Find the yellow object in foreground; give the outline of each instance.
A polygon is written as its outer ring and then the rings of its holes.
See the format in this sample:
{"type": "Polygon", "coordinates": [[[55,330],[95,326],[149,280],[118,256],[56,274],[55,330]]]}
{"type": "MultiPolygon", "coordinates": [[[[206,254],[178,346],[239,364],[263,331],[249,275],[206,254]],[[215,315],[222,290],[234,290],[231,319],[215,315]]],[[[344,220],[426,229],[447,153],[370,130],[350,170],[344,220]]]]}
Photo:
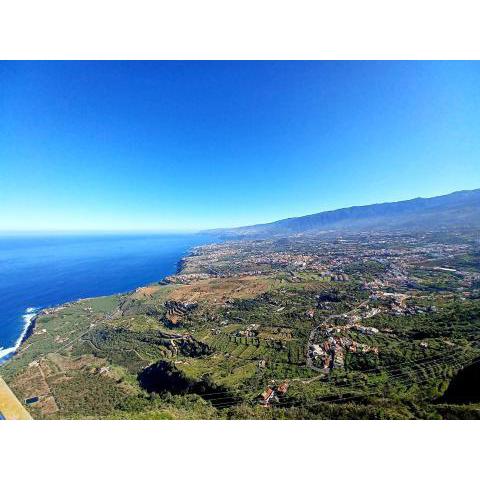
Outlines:
{"type": "Polygon", "coordinates": [[[28,412],[13,393],[8,386],[0,376],[0,418],[3,416],[7,420],[31,420],[32,418],[28,412]]]}

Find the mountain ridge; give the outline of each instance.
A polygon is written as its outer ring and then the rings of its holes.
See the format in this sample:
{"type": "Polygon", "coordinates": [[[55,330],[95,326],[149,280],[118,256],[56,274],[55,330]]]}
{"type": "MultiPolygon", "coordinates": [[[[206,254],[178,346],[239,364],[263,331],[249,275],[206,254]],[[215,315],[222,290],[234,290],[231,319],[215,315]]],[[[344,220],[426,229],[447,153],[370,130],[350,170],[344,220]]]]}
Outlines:
{"type": "Polygon", "coordinates": [[[415,230],[434,228],[465,227],[480,227],[480,189],[458,191],[443,195],[428,198],[422,197],[394,202],[386,202],[367,205],[346,207],[339,209],[320,212],[298,217],[292,217],[267,223],[241,227],[213,229],[201,231],[207,233],[224,236],[263,236],[287,234],[315,233],[335,231],[390,230],[406,229],[415,230]]]}

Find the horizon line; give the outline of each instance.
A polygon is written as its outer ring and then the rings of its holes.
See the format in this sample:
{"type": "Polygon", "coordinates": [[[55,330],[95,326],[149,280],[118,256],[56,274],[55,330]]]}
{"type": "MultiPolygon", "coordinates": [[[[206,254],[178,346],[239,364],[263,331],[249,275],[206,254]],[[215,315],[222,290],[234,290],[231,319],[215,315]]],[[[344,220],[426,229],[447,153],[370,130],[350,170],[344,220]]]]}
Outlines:
{"type": "Polygon", "coordinates": [[[471,189],[464,189],[452,191],[438,195],[424,197],[420,196],[401,200],[379,202],[360,205],[353,205],[341,207],[330,210],[324,210],[291,217],[287,217],[253,224],[226,227],[225,226],[194,228],[185,228],[181,229],[171,228],[160,229],[150,228],[140,228],[136,229],[128,228],[101,229],[91,228],[73,228],[69,229],[65,228],[39,229],[0,229],[0,235],[42,234],[139,234],[211,234],[212,231],[233,229],[259,225],[266,225],[278,222],[284,220],[290,220],[328,212],[351,208],[355,208],[393,203],[398,203],[422,199],[430,199],[465,192],[472,192],[480,189],[480,188],[475,188],[471,189]]]}

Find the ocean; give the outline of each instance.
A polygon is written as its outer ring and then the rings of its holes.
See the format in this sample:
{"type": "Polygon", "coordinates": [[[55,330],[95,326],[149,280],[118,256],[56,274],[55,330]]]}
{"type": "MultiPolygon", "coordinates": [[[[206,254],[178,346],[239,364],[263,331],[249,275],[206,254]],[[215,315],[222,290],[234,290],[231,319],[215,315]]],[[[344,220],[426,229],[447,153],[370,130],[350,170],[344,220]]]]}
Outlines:
{"type": "Polygon", "coordinates": [[[38,310],[81,298],[106,295],[128,291],[140,286],[160,280],[167,275],[175,273],[179,261],[192,248],[212,241],[212,237],[202,235],[156,234],[116,234],[90,235],[67,234],[63,235],[44,235],[0,236],[0,363],[10,357],[19,346],[38,310]]]}

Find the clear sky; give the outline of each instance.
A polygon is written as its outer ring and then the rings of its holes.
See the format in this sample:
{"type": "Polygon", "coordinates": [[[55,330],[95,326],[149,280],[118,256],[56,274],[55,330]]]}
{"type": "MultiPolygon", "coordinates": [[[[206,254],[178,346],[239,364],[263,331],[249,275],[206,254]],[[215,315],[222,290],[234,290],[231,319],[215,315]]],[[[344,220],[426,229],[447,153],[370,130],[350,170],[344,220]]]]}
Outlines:
{"type": "Polygon", "coordinates": [[[343,207],[435,195],[480,187],[480,62],[0,62],[0,230],[96,229],[103,230],[174,230],[247,225],[343,207]]]}

